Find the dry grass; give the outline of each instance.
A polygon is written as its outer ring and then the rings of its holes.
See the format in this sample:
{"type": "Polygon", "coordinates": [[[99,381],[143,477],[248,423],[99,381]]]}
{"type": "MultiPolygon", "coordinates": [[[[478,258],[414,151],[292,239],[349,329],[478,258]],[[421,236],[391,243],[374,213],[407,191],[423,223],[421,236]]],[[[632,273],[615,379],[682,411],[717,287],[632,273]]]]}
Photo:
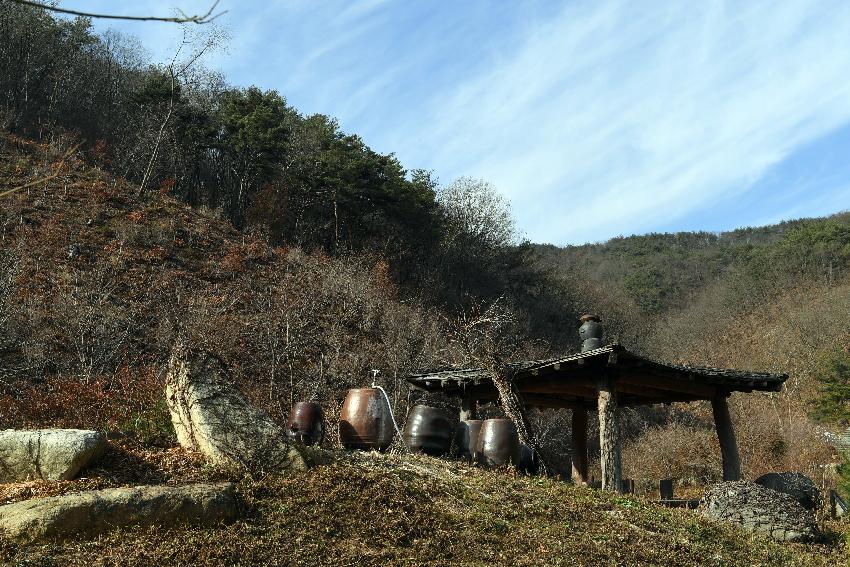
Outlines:
{"type": "Polygon", "coordinates": [[[674,422],[665,426],[648,430],[642,437],[631,443],[625,445],[623,452],[624,475],[635,480],[645,489],[658,491],[658,480],[669,478],[676,479],[686,484],[696,484],[701,485],[722,480],[722,467],[716,433],[712,430],[687,426],[674,422]]]}
{"type": "MultiPolygon", "coordinates": [[[[812,545],[783,545],[705,520],[690,512],[663,509],[641,499],[616,496],[547,479],[520,477],[504,471],[483,471],[463,464],[423,457],[339,453],[336,462],[287,478],[241,479],[238,486],[253,512],[235,524],[212,529],[190,528],[117,531],[94,540],[25,547],[4,543],[0,549],[0,557],[11,565],[317,565],[833,565],[845,561],[843,547],[834,536],[831,543],[812,545]]],[[[159,451],[158,456],[166,461],[172,453],[159,451]]]]}
{"type": "Polygon", "coordinates": [[[94,466],[81,472],[80,478],[70,481],[31,481],[16,483],[0,484],[0,504],[6,504],[22,500],[59,495],[78,491],[148,484],[176,484],[217,480],[226,477],[225,473],[206,466],[201,455],[187,451],[181,447],[161,448],[144,447],[129,439],[123,439],[109,442],[106,452],[99,458],[94,466]]]}

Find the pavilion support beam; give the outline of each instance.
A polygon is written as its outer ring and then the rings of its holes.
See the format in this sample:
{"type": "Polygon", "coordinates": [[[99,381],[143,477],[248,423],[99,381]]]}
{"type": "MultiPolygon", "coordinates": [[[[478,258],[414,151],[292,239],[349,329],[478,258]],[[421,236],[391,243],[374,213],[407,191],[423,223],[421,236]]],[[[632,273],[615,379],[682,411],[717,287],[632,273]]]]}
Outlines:
{"type": "Polygon", "coordinates": [[[580,408],[576,408],[572,410],[572,478],[575,485],[584,485],[589,482],[588,469],[588,451],[587,447],[588,425],[587,411],[580,408]]]}
{"type": "Polygon", "coordinates": [[[742,479],[740,457],[735,434],[730,414],[726,395],[719,395],[712,398],[712,407],[721,453],[724,481],[736,481],[742,479]]]}
{"type": "Polygon", "coordinates": [[[598,381],[598,405],[600,448],[600,459],[602,479],[602,490],[620,492],[622,483],[620,437],[619,432],[619,420],[617,402],[616,381],[612,376],[606,375],[598,381]]]}
{"type": "Polygon", "coordinates": [[[587,410],[587,402],[582,398],[570,396],[570,397],[555,396],[555,395],[550,396],[538,394],[521,394],[522,403],[527,407],[550,408],[581,409],[587,410]]]}
{"type": "Polygon", "coordinates": [[[477,417],[477,401],[468,395],[461,398],[461,408],[459,418],[462,421],[476,419],[477,417]]]}

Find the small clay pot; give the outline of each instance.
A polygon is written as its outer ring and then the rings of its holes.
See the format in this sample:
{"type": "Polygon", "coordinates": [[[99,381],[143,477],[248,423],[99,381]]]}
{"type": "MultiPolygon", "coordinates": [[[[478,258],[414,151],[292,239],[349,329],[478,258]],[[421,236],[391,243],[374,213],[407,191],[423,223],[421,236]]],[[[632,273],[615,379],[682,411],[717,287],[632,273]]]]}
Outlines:
{"type": "Polygon", "coordinates": [[[290,439],[307,445],[320,445],[324,437],[325,431],[324,416],[322,408],[319,404],[311,402],[299,402],[293,405],[288,423],[287,432],[290,439]]]}

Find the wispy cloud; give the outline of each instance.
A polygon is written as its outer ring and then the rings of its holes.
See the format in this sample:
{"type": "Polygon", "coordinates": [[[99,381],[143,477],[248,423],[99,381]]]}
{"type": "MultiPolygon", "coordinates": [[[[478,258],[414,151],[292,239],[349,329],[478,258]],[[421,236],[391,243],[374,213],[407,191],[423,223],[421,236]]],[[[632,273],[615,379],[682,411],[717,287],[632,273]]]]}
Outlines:
{"type": "Polygon", "coordinates": [[[434,153],[429,163],[440,170],[484,175],[508,193],[520,215],[520,223],[534,240],[562,242],[605,238],[616,234],[650,230],[660,222],[692,213],[710,201],[747,190],[769,169],[801,146],[850,120],[850,4],[815,5],[799,3],[725,4],[607,2],[573,4],[529,36],[522,49],[499,66],[458,86],[445,104],[433,109],[426,144],[434,153]]]}
{"type": "MultiPolygon", "coordinates": [[[[396,152],[406,166],[432,168],[445,182],[463,174],[487,178],[510,197],[526,235],[536,241],[577,242],[691,224],[707,209],[720,216],[764,191],[784,192],[785,209],[728,217],[753,220],[803,211],[804,196],[794,197],[793,179],[777,184],[778,167],[806,146],[850,122],[850,3],[840,0],[813,2],[629,2],[625,0],[503,3],[474,0],[465,3],[303,1],[227,4],[234,39],[228,57],[217,61],[231,81],[278,89],[304,111],[337,115],[345,128],[363,135],[378,150],[396,152]]],[[[850,178],[834,179],[836,199],[845,196],[850,178]]],[[[821,193],[817,202],[827,203],[830,195],[821,193]]]]}

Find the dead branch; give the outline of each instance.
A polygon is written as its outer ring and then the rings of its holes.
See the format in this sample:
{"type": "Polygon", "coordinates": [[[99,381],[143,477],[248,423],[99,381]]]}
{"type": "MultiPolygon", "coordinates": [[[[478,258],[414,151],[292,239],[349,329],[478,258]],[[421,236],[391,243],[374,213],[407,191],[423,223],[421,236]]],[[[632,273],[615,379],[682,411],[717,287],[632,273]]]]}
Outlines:
{"type": "Polygon", "coordinates": [[[483,310],[476,306],[471,313],[462,313],[459,320],[448,326],[455,329],[456,336],[454,340],[462,347],[468,360],[473,361],[488,371],[499,394],[499,402],[506,416],[514,422],[521,443],[530,447],[539,458],[541,472],[545,475],[548,470],[548,459],[544,457],[539,437],[535,435],[528,418],[526,409],[505,363],[504,356],[508,344],[499,336],[505,326],[509,326],[513,321],[513,316],[501,306],[503,296],[496,299],[490,306],[483,310]]]}
{"type": "Polygon", "coordinates": [[[11,2],[22,5],[41,8],[49,11],[77,16],[101,19],[111,19],[137,21],[151,21],[183,24],[184,23],[206,24],[214,20],[227,12],[226,10],[212,15],[220,0],[216,0],[205,14],[188,16],[182,10],[176,9],[180,16],[168,17],[146,16],[124,16],[112,14],[91,13],[53,6],[29,0],[7,0],[11,2]]]}

